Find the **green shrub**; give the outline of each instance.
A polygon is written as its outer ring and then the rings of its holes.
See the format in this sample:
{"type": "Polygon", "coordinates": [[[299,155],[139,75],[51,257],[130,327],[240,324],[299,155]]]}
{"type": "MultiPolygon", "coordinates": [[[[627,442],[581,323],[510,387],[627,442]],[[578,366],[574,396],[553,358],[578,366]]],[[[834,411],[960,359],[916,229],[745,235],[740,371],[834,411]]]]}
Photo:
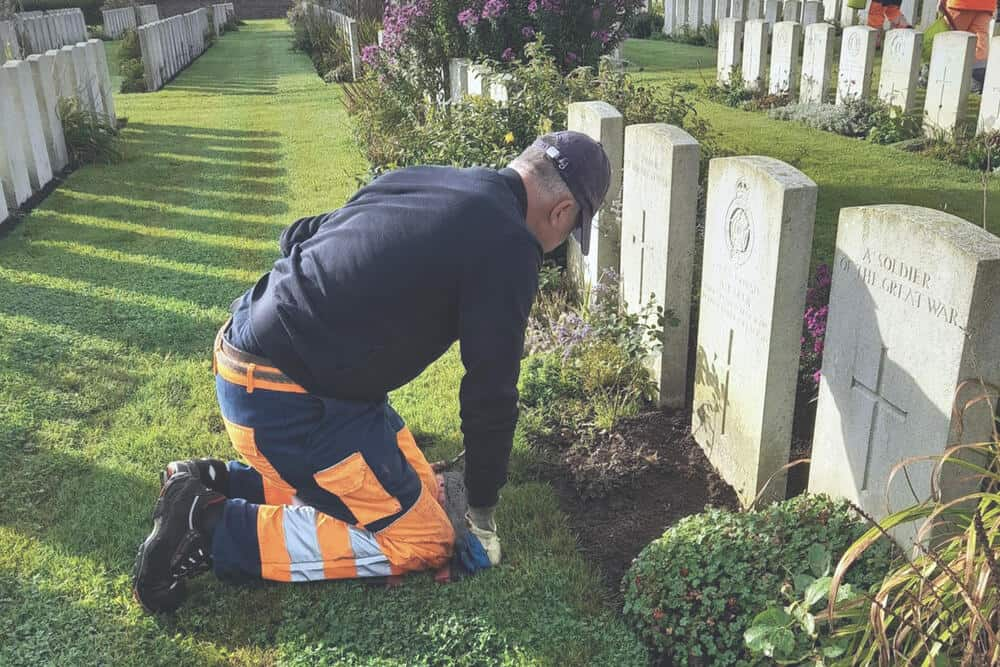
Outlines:
{"type": "Polygon", "coordinates": [[[119,71],[122,78],[120,92],[125,93],[146,92],[146,86],[144,69],[141,57],[141,50],[137,30],[128,28],[123,34],[118,56],[119,60],[119,71]]]}
{"type": "Polygon", "coordinates": [[[94,112],[80,105],[76,98],[60,98],[58,106],[58,112],[63,128],[71,165],[75,167],[85,164],[112,164],[122,160],[124,155],[118,130],[109,123],[106,116],[94,112]]]}
{"type": "Polygon", "coordinates": [[[651,12],[639,12],[633,17],[629,31],[629,35],[634,38],[643,39],[647,39],[661,34],[664,22],[663,15],[651,12]]]}
{"type": "MultiPolygon", "coordinates": [[[[327,83],[349,81],[353,78],[352,56],[349,41],[343,33],[331,24],[317,19],[304,11],[302,5],[296,4],[288,13],[288,19],[293,28],[293,49],[308,53],[317,72],[327,83]]],[[[358,32],[361,43],[366,39],[377,39],[378,24],[370,21],[358,21],[358,32]]]]}
{"type": "Polygon", "coordinates": [[[934,158],[979,171],[988,172],[995,172],[1000,170],[1000,131],[994,131],[971,137],[959,137],[954,139],[942,138],[931,141],[924,149],[924,153],[934,158]]]}
{"type": "MultiPolygon", "coordinates": [[[[715,509],[683,519],[642,551],[623,580],[625,620],[652,649],[675,664],[735,665],[748,659],[743,636],[754,617],[780,599],[782,587],[808,571],[810,549],[819,544],[836,559],[866,530],[867,524],[846,502],[807,494],[755,511],[739,513],[715,509]]],[[[846,580],[865,590],[881,579],[889,564],[887,546],[879,545],[852,569],[846,580]]]]}
{"type": "Polygon", "coordinates": [[[840,105],[830,104],[794,104],[771,110],[768,116],[780,120],[797,121],[810,127],[850,137],[866,138],[876,143],[893,143],[917,136],[921,130],[919,120],[909,115],[899,114],[880,100],[873,98],[853,98],[840,105]]]}
{"type": "Polygon", "coordinates": [[[31,11],[42,10],[46,11],[71,8],[80,8],[83,12],[86,25],[102,24],[103,18],[101,12],[102,4],[101,0],[20,0],[19,5],[16,11],[31,11]]]}
{"type": "Polygon", "coordinates": [[[705,87],[705,94],[708,99],[727,106],[748,111],[759,111],[772,109],[788,105],[791,98],[787,93],[770,93],[767,89],[767,82],[762,80],[758,82],[756,88],[751,88],[746,85],[739,68],[734,68],[729,81],[724,83],[712,83],[705,87]]]}

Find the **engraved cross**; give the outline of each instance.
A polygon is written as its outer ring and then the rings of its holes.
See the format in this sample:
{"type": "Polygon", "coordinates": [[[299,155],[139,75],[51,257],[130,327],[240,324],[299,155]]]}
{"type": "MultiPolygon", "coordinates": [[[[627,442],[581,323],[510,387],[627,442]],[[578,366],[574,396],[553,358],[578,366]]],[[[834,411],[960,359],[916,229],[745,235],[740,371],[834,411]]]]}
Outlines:
{"type": "Polygon", "coordinates": [[[724,380],[721,389],[722,394],[721,417],[721,435],[725,435],[727,422],[730,379],[734,334],[734,330],[730,329],[728,337],[724,380]]]}
{"type": "Polygon", "coordinates": [[[870,469],[873,453],[873,444],[877,429],[884,428],[884,420],[879,418],[884,415],[895,420],[900,423],[905,422],[908,413],[888,400],[882,395],[884,370],[888,349],[884,345],[881,349],[876,382],[874,389],[867,386],[852,376],[851,389],[857,391],[866,398],[872,401],[872,405],[863,477],[861,489],[868,490],[870,469]]]}
{"type": "Polygon", "coordinates": [[[938,107],[940,110],[944,106],[943,102],[945,94],[944,84],[947,83],[948,66],[946,65],[939,79],[935,83],[939,84],[940,89],[940,93],[938,107]]]}

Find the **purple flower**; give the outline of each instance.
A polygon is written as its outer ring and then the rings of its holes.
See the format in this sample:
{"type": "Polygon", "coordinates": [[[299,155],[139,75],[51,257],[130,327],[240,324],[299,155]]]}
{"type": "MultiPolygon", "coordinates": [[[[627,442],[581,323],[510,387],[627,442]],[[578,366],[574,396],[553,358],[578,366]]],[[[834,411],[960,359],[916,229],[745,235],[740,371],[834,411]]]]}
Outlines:
{"type": "Polygon", "coordinates": [[[364,63],[370,67],[375,67],[378,62],[379,48],[377,45],[368,45],[363,48],[361,54],[361,58],[364,63]]]}
{"type": "Polygon", "coordinates": [[[521,30],[521,34],[525,40],[530,40],[534,39],[535,35],[535,29],[531,26],[524,26],[521,30]]]}
{"type": "Polygon", "coordinates": [[[597,39],[601,41],[602,45],[607,44],[610,40],[610,33],[606,30],[601,30],[599,31],[593,31],[591,34],[591,38],[597,39]]]}
{"type": "Polygon", "coordinates": [[[476,11],[472,9],[465,9],[457,15],[457,20],[463,27],[468,28],[477,24],[479,19],[479,17],[476,11]]]}
{"type": "Polygon", "coordinates": [[[511,47],[507,47],[502,53],[501,58],[504,62],[510,62],[514,57],[514,51],[511,47]]]}
{"type": "Polygon", "coordinates": [[[538,4],[537,0],[530,0],[527,7],[530,13],[536,13],[538,9],[538,4]]]}
{"type": "Polygon", "coordinates": [[[486,0],[482,13],[482,18],[487,19],[496,19],[506,13],[508,6],[507,0],[486,0]]]}
{"type": "Polygon", "coordinates": [[[571,64],[577,61],[578,57],[576,53],[572,52],[568,52],[565,57],[565,61],[567,64],[571,64]]]}

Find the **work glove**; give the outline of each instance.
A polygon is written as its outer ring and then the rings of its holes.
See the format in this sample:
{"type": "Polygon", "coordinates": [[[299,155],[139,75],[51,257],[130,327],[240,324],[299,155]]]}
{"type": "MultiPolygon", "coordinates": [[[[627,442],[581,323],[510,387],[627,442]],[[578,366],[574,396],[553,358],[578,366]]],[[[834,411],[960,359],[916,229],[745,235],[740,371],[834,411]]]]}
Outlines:
{"type": "Polygon", "coordinates": [[[494,566],[498,565],[501,559],[501,547],[494,518],[496,506],[484,508],[474,508],[470,507],[465,516],[466,522],[470,532],[480,543],[485,551],[491,565],[494,566]]]}

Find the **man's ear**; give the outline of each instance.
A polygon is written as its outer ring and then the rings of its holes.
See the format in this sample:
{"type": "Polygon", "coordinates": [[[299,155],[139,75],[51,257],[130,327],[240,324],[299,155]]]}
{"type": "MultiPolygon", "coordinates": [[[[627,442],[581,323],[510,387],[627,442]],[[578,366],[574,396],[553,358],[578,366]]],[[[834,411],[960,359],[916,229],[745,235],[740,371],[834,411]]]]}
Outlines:
{"type": "Polygon", "coordinates": [[[560,232],[568,234],[572,230],[575,225],[577,214],[577,207],[575,201],[568,198],[559,201],[553,208],[550,214],[550,224],[553,224],[560,232]]]}

